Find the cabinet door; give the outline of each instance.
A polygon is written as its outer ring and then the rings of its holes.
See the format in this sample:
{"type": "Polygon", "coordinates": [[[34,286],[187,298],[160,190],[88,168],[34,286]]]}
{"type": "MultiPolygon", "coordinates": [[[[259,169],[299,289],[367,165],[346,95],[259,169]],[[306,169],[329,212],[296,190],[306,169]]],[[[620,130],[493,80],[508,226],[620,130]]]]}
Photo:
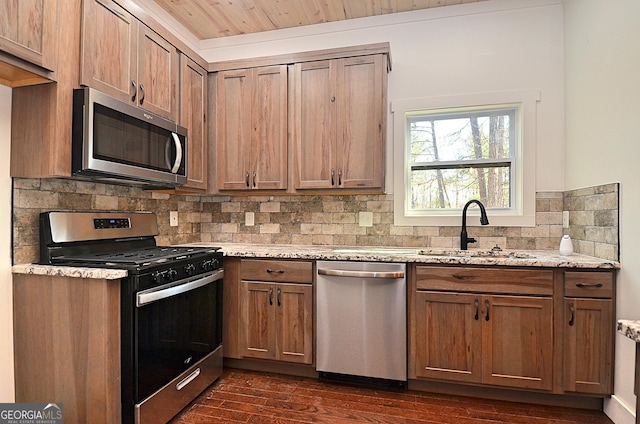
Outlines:
{"type": "Polygon", "coordinates": [[[251,185],[251,189],[282,189],[287,187],[287,65],[257,68],[253,70],[253,86],[251,114],[252,134],[251,185]]]}
{"type": "Polygon", "coordinates": [[[552,390],[553,334],[553,300],[549,298],[517,296],[483,296],[482,300],[483,346],[483,383],[513,387],[548,390],[552,390]]]}
{"type": "Polygon", "coordinates": [[[609,299],[595,299],[565,298],[564,305],[564,390],[573,392],[610,395],[612,390],[612,362],[612,336],[614,329],[612,324],[613,306],[613,301],[609,299]]]}
{"type": "Polygon", "coordinates": [[[83,2],[81,64],[81,84],[92,87],[123,101],[130,102],[137,98],[136,85],[138,21],[124,9],[111,0],[87,0],[83,2]]]}
{"type": "Polygon", "coordinates": [[[56,26],[57,12],[57,0],[0,0],[0,49],[29,62],[51,71],[55,71],[56,26]]]}
{"type": "Polygon", "coordinates": [[[375,187],[382,187],[384,176],[384,154],[383,150],[386,128],[384,124],[386,115],[386,81],[385,62],[382,54],[338,60],[336,97],[337,105],[337,166],[338,177],[337,186],[346,188],[375,187]]]}
{"type": "Polygon", "coordinates": [[[480,295],[431,292],[418,291],[416,295],[416,376],[467,382],[480,382],[482,377],[481,368],[481,347],[480,295]]]}
{"type": "Polygon", "coordinates": [[[217,188],[221,190],[241,190],[250,189],[251,121],[249,113],[251,109],[252,95],[252,74],[251,70],[219,72],[216,79],[216,180],[217,188]]]}
{"type": "Polygon", "coordinates": [[[274,285],[269,283],[242,281],[242,319],[241,328],[244,329],[244,335],[241,339],[240,349],[244,357],[249,357],[267,359],[276,359],[275,319],[276,317],[275,299],[276,295],[274,285]]]}
{"type": "Polygon", "coordinates": [[[323,189],[335,187],[337,167],[335,163],[336,150],[335,141],[335,97],[336,75],[334,61],[326,61],[300,63],[293,66],[292,85],[293,96],[291,100],[292,108],[291,128],[294,147],[294,185],[296,189],[318,188],[323,189]]]}
{"type": "Polygon", "coordinates": [[[177,84],[179,71],[178,66],[178,53],[175,47],[159,35],[143,24],[139,23],[138,41],[137,74],[136,80],[137,90],[136,104],[149,111],[172,120],[177,121],[177,84]]]}
{"type": "Polygon", "coordinates": [[[187,182],[184,187],[201,190],[207,190],[208,153],[206,117],[207,105],[207,72],[187,56],[181,55],[180,88],[180,124],[188,129],[187,172],[187,182]]]}
{"type": "Polygon", "coordinates": [[[313,339],[312,298],[312,286],[307,284],[276,284],[277,324],[277,359],[285,361],[312,364],[313,339]]]}

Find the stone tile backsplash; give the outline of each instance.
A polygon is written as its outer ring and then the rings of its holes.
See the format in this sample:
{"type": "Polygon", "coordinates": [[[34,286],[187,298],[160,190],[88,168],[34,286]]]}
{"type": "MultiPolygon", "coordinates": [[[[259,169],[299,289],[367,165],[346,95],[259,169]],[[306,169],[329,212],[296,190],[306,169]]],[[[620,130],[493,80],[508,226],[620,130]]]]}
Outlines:
{"type": "MultiPolygon", "coordinates": [[[[239,197],[172,194],[145,191],[137,188],[63,179],[13,179],[13,263],[35,262],[39,259],[38,213],[52,210],[149,211],[157,213],[159,229],[158,244],[178,244],[202,241],[209,242],[234,242],[270,244],[365,246],[372,245],[410,247],[458,247],[460,227],[401,227],[393,225],[393,195],[308,196],[246,196],[239,197]],[[359,216],[364,210],[373,214],[373,226],[359,226],[359,216]],[[179,226],[169,227],[169,213],[172,209],[179,212],[179,226]],[[246,213],[253,213],[254,226],[245,225],[246,213]]],[[[540,250],[557,249],[564,230],[572,235],[576,252],[618,260],[617,183],[569,192],[541,192],[536,195],[536,227],[521,227],[473,226],[470,233],[480,242],[473,247],[490,248],[496,245],[509,249],[540,250]],[[562,229],[562,210],[570,210],[571,230],[562,229]]]]}

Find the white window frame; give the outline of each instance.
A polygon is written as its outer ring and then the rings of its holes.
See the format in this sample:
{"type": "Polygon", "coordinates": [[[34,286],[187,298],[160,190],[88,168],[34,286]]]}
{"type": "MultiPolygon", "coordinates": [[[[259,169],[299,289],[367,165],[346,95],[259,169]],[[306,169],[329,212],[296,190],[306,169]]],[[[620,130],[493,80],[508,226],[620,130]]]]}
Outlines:
{"type": "MultiPolygon", "coordinates": [[[[465,94],[415,99],[403,99],[392,101],[391,108],[393,117],[394,161],[393,171],[394,191],[394,226],[459,226],[461,222],[461,209],[432,210],[418,213],[408,211],[407,201],[410,191],[409,154],[410,150],[407,120],[407,116],[419,111],[478,107],[511,105],[518,108],[519,129],[515,149],[515,173],[512,173],[512,188],[511,207],[503,209],[491,209],[488,213],[491,226],[510,226],[531,227],[535,226],[535,194],[537,103],[540,99],[540,92],[535,90],[513,91],[465,94]]],[[[468,209],[468,216],[479,215],[477,206],[468,209]]]]}

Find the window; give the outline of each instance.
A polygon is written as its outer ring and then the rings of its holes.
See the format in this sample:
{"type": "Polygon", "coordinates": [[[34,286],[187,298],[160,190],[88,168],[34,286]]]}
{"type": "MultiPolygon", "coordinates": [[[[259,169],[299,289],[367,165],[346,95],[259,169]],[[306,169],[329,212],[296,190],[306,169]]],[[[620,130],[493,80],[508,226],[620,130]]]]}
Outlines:
{"type": "Polygon", "coordinates": [[[515,161],[517,120],[518,107],[509,105],[502,107],[422,111],[406,113],[409,156],[409,196],[407,208],[410,213],[418,213],[436,209],[461,209],[469,199],[478,199],[489,209],[511,208],[511,188],[517,169],[515,161]]]}
{"type": "MultiPolygon", "coordinates": [[[[486,206],[492,225],[515,226],[535,226],[535,136],[537,92],[509,92],[453,96],[444,98],[412,99],[393,102],[394,124],[394,225],[431,226],[460,225],[461,210],[469,199],[478,199],[486,206]]],[[[474,214],[478,208],[470,208],[469,213],[474,214]]]]}

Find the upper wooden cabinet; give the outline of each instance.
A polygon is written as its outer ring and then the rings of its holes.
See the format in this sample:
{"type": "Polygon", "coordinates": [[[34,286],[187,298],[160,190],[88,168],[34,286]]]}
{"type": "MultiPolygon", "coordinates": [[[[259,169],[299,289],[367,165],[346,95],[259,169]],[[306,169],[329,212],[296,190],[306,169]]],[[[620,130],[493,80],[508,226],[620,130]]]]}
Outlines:
{"type": "Polygon", "coordinates": [[[56,27],[58,0],[0,0],[0,50],[50,71],[54,71],[56,66],[56,27]]]}
{"type": "Polygon", "coordinates": [[[387,65],[386,54],[373,55],[293,64],[291,106],[291,127],[294,150],[294,189],[382,189],[384,184],[384,149],[386,133],[386,105],[387,65]]]}
{"type": "Polygon", "coordinates": [[[141,22],[112,0],[88,0],[83,2],[81,70],[80,83],[97,89],[116,98],[135,104],[149,111],[173,120],[177,120],[177,86],[179,71],[178,51],[173,45],[141,22]]]}
{"type": "Polygon", "coordinates": [[[278,190],[287,188],[287,65],[264,67],[221,72],[217,74],[215,107],[216,115],[216,168],[217,189],[222,190],[246,190],[263,189],[278,190]]]}
{"type": "Polygon", "coordinates": [[[179,124],[188,129],[188,144],[187,182],[183,188],[205,191],[207,187],[208,156],[208,145],[206,115],[208,110],[207,105],[207,97],[208,93],[207,84],[207,72],[196,63],[185,55],[180,55],[180,115],[179,124]]]}

